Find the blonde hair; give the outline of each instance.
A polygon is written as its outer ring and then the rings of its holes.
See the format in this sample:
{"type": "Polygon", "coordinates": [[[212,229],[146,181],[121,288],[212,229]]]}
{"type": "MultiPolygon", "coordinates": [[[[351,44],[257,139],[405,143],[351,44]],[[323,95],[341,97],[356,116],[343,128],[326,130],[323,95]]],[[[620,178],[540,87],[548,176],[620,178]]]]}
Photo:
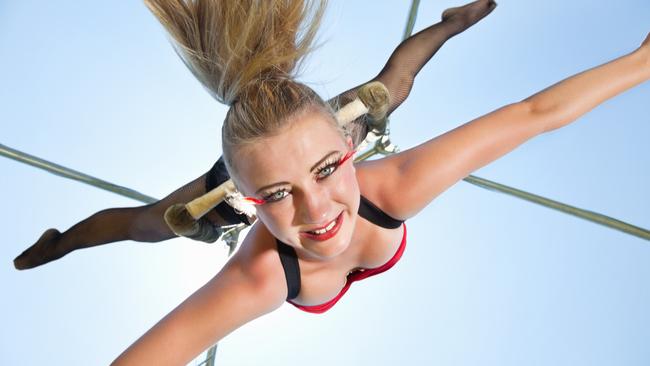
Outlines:
{"type": "Polygon", "coordinates": [[[195,76],[217,100],[230,106],[222,128],[222,138],[225,162],[232,176],[234,148],[277,132],[293,117],[308,110],[315,108],[329,115],[335,125],[331,109],[312,89],[294,80],[295,73],[306,54],[311,51],[313,42],[325,9],[326,0],[145,0],[145,4],[159,20],[173,39],[176,52],[195,76]]]}

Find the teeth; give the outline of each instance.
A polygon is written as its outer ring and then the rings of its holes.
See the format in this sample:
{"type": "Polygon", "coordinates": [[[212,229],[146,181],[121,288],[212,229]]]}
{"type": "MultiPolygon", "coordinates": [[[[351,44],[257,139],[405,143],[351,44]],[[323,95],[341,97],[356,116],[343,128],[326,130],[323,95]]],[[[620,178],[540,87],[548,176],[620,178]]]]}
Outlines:
{"type": "Polygon", "coordinates": [[[336,224],[336,220],[333,220],[328,226],[323,229],[312,231],[310,232],[317,235],[321,235],[327,232],[332,229],[335,225],[336,224]]]}

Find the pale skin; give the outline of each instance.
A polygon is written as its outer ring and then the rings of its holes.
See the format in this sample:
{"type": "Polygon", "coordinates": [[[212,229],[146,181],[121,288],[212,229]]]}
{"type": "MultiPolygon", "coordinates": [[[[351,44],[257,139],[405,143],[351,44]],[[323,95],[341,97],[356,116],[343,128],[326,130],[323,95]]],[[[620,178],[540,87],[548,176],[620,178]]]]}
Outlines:
{"type": "Polygon", "coordinates": [[[236,182],[245,195],[259,197],[258,188],[283,181],[272,190],[285,189],[282,200],[257,207],[260,220],[253,227],[239,250],[217,275],[153,327],[115,360],[114,365],[182,365],[240,326],[281,306],[287,297],[285,276],[276,250],[275,237],[296,248],[299,260],[303,287],[294,302],[305,305],[320,304],[334,297],[344,285],[347,273],[356,268],[376,267],[386,262],[397,250],[403,229],[382,229],[357,216],[360,192],[394,218],[406,220],[414,216],[445,190],[475,170],[497,159],[533,137],[565,126],[609,98],[650,79],[650,34],[636,51],[571,77],[519,102],[507,105],[413,148],[386,158],[353,165],[349,160],[324,179],[331,169],[316,175],[309,169],[333,151],[337,157],[348,151],[348,143],[328,120],[332,117],[312,110],[294,116],[283,131],[244,148],[248,159],[237,161],[236,182]],[[322,227],[340,214],[344,217],[338,234],[325,242],[317,242],[305,237],[303,231],[322,227]]]}

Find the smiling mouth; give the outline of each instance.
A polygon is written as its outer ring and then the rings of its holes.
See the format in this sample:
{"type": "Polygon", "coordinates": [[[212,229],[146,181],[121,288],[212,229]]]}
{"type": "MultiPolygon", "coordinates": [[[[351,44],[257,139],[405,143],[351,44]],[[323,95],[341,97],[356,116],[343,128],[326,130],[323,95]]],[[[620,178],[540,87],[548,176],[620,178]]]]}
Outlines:
{"type": "Polygon", "coordinates": [[[336,219],[331,222],[326,226],[320,229],[309,231],[301,232],[300,236],[313,240],[318,241],[324,241],[329,239],[336,235],[341,226],[343,218],[343,212],[341,212],[336,219]]]}

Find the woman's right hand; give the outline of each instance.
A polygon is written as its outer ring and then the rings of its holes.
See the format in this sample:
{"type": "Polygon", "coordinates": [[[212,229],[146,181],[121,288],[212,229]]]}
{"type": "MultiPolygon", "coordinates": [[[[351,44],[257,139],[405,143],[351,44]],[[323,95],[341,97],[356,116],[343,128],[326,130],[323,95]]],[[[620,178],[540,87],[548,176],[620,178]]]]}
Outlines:
{"type": "Polygon", "coordinates": [[[14,265],[16,269],[20,270],[32,268],[60,258],[67,254],[57,247],[61,234],[57,229],[51,228],[43,233],[36,243],[29,247],[14,259],[14,265]]]}
{"type": "Polygon", "coordinates": [[[649,64],[650,64],[650,33],[648,33],[648,34],[643,42],[639,48],[639,50],[643,52],[646,56],[649,64]]]}
{"type": "Polygon", "coordinates": [[[650,48],[650,33],[649,33],[646,38],[642,43],[641,47],[643,47],[650,48]]]}

